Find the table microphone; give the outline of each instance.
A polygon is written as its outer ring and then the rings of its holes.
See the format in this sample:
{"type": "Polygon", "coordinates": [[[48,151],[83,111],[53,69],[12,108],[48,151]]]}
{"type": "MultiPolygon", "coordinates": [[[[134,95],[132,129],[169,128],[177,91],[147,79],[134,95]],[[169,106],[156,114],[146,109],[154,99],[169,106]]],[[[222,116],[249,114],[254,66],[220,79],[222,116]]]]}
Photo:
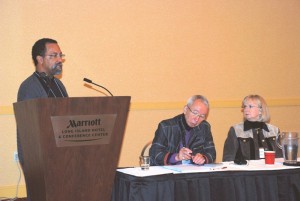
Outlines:
{"type": "Polygon", "coordinates": [[[82,80],[85,81],[85,82],[93,84],[104,89],[112,96],[114,95],[109,91],[109,90],[102,86],[92,82],[92,80],[85,78],[82,80]]]}
{"type": "Polygon", "coordinates": [[[239,146],[235,157],[234,163],[240,165],[246,165],[247,163],[247,162],[244,157],[241,150],[240,140],[238,139],[239,146]]]}

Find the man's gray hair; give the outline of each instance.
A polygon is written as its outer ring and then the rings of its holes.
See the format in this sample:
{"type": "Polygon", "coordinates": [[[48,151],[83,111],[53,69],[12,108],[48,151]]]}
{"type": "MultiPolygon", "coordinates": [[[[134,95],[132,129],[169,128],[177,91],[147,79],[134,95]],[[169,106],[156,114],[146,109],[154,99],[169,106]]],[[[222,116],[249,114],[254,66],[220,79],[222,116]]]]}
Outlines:
{"type": "Polygon", "coordinates": [[[196,100],[200,100],[202,103],[206,105],[209,110],[209,102],[207,98],[205,96],[201,95],[194,95],[188,99],[187,104],[189,106],[191,106],[196,100]]]}

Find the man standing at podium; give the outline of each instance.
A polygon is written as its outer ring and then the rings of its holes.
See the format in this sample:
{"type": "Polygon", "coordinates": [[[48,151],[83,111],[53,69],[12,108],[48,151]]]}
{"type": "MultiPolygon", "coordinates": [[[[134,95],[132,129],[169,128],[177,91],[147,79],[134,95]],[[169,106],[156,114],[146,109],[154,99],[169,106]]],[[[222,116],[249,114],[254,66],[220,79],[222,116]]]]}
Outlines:
{"type": "Polygon", "coordinates": [[[207,163],[213,163],[216,158],[216,152],[209,124],[206,120],[209,109],[209,102],[203,95],[195,95],[190,97],[183,109],[183,114],[178,115],[170,119],[164,120],[160,122],[156,131],[150,150],[150,155],[151,165],[166,165],[187,164],[192,163],[200,165],[207,163]]]}
{"type": "MultiPolygon", "coordinates": [[[[54,77],[61,74],[65,55],[61,51],[57,41],[49,38],[44,38],[39,40],[33,45],[32,50],[32,57],[35,67],[35,72],[31,75],[25,80],[21,84],[18,92],[17,101],[21,101],[31,99],[53,97],[51,98],[62,97],[68,97],[67,92],[63,84],[60,80],[54,77]]],[[[22,149],[20,142],[19,136],[17,131],[17,138],[18,154],[20,163],[23,168],[24,163],[22,149]]],[[[30,200],[30,196],[27,188],[27,200],[30,200]]]]}
{"type": "Polygon", "coordinates": [[[18,101],[37,98],[56,97],[68,97],[67,92],[63,84],[60,80],[55,77],[55,75],[60,75],[62,71],[62,64],[64,60],[65,55],[61,51],[59,46],[55,40],[47,38],[44,38],[39,40],[33,45],[32,50],[32,58],[35,65],[35,72],[24,81],[21,85],[18,92],[18,101]]]}

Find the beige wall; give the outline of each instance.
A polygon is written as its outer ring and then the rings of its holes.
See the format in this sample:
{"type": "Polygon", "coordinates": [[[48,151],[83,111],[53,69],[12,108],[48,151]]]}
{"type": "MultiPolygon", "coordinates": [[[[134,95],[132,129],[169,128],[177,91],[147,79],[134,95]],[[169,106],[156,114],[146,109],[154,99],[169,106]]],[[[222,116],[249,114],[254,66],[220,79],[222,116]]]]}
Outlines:
{"type": "Polygon", "coordinates": [[[273,123],[283,130],[293,130],[300,131],[299,121],[300,103],[299,69],[300,59],[300,2],[296,0],[279,1],[275,0],[265,1],[258,0],[248,1],[232,0],[228,1],[134,0],[105,0],[76,1],[38,0],[0,0],[0,67],[1,80],[0,85],[1,98],[0,103],[0,198],[4,187],[16,185],[18,170],[13,160],[13,153],[16,149],[15,134],[16,127],[11,104],[15,101],[19,85],[34,69],[30,56],[33,43],[42,36],[57,39],[63,52],[67,55],[62,80],[67,88],[70,96],[104,96],[98,91],[84,87],[83,77],[87,77],[111,90],[114,95],[131,95],[132,101],[119,166],[134,166],[138,164],[138,156],[145,142],[151,140],[159,121],[173,116],[181,112],[187,98],[194,94],[203,94],[213,103],[208,120],[211,124],[218,155],[217,161],[221,160],[223,144],[230,126],[241,121],[240,104],[243,97],[253,93],[263,95],[269,104],[273,123]]]}

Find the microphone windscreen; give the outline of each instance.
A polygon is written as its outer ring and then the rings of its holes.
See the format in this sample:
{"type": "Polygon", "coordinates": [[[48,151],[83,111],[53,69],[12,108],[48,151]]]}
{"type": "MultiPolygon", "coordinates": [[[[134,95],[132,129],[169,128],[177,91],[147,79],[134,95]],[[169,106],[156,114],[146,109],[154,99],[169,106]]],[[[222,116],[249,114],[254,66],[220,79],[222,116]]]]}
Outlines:
{"type": "Polygon", "coordinates": [[[85,78],[82,80],[89,83],[92,83],[92,80],[85,78]]]}

